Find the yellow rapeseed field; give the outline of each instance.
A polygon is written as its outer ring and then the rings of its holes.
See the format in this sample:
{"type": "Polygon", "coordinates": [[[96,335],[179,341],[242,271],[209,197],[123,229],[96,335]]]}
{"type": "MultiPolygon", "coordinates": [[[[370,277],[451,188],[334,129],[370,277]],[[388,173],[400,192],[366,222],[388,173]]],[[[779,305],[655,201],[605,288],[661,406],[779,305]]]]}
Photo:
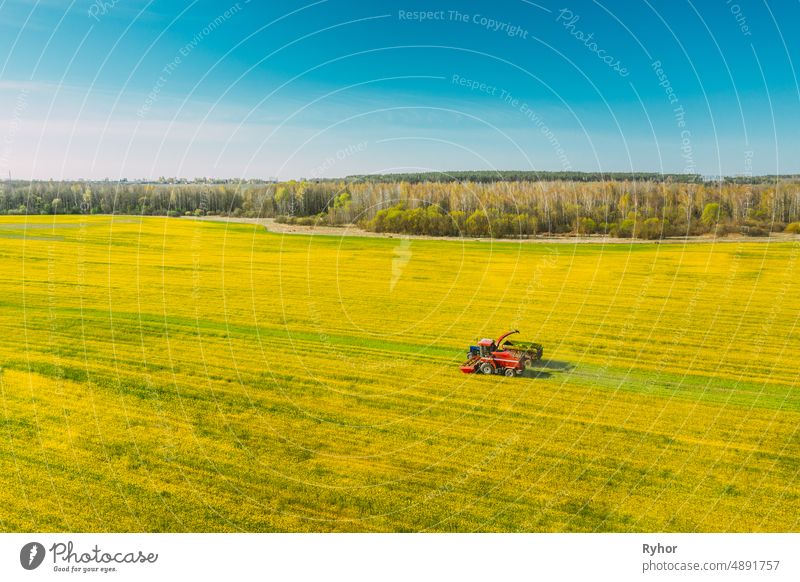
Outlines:
{"type": "Polygon", "coordinates": [[[680,244],[530,244],[270,234],[260,226],[157,217],[0,217],[0,531],[800,531],[800,394],[797,389],[800,303],[800,243],[741,242],[680,244]],[[457,368],[475,337],[494,336],[514,327],[546,347],[543,364],[520,379],[462,375],[457,368]]]}

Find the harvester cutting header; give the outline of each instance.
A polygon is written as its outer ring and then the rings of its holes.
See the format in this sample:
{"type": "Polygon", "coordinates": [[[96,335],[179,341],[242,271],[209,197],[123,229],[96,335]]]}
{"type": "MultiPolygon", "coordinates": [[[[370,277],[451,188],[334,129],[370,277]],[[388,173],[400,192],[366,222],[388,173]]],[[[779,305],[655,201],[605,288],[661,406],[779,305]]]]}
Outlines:
{"type": "Polygon", "coordinates": [[[532,342],[511,341],[507,339],[510,335],[519,333],[519,330],[512,330],[500,336],[496,341],[489,338],[482,339],[474,346],[470,346],[467,361],[459,368],[465,373],[502,374],[509,377],[522,374],[532,363],[541,359],[543,352],[542,345],[532,342]]]}

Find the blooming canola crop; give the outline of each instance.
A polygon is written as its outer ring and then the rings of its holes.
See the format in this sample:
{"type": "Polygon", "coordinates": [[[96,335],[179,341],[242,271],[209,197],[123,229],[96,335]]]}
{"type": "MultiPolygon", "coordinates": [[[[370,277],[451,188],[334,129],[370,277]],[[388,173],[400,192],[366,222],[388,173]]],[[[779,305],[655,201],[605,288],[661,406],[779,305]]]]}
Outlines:
{"type": "Polygon", "coordinates": [[[5,531],[796,531],[800,514],[800,396],[796,388],[797,320],[800,313],[799,245],[788,241],[669,244],[557,244],[272,234],[259,225],[143,217],[0,217],[0,443],[0,528],[5,531]],[[523,339],[544,344],[545,360],[518,378],[462,374],[458,367],[477,337],[495,337],[515,327],[523,339]]]}

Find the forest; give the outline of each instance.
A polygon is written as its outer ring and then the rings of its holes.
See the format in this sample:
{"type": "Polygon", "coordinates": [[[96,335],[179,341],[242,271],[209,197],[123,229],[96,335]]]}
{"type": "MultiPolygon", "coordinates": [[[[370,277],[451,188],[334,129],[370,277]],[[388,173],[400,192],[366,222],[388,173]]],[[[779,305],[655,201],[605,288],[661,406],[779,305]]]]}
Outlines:
{"type": "Polygon", "coordinates": [[[524,171],[520,170],[506,171],[461,171],[357,175],[347,176],[346,180],[350,182],[407,182],[411,183],[428,182],[442,182],[465,181],[482,183],[504,181],[561,181],[584,182],[609,181],[644,181],[663,182],[667,181],[688,182],[697,182],[702,181],[702,176],[695,174],[667,174],[640,172],[612,172],[608,173],[568,171],[524,171]]]}
{"type": "Polygon", "coordinates": [[[268,217],[283,223],[338,226],[354,224],[370,231],[422,235],[512,238],[557,235],[599,235],[651,239],[681,236],[740,234],[765,237],[772,232],[800,233],[800,180],[793,177],[744,180],[740,178],[706,181],[690,177],[646,174],[593,175],[570,175],[571,179],[531,179],[527,172],[509,172],[488,181],[488,171],[434,174],[409,174],[371,177],[359,176],[336,180],[270,182],[258,181],[161,181],[157,183],[96,181],[5,181],[0,184],[0,215],[97,214],[134,214],[138,215],[268,217]]]}

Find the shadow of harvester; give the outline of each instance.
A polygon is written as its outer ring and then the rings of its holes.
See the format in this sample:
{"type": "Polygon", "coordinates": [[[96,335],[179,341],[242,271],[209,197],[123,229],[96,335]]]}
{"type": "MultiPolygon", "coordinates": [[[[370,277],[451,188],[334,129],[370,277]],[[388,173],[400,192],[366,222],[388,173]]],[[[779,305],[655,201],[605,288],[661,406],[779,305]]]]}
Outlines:
{"type": "Polygon", "coordinates": [[[575,367],[572,363],[564,361],[548,359],[549,360],[542,360],[534,364],[534,367],[542,369],[554,370],[563,371],[567,371],[571,370],[575,367]]]}
{"type": "Polygon", "coordinates": [[[544,379],[552,377],[552,373],[547,371],[541,370],[534,368],[527,368],[519,377],[523,378],[540,379],[544,379]]]}
{"type": "Polygon", "coordinates": [[[553,377],[553,372],[563,372],[572,370],[575,366],[572,363],[564,361],[549,359],[551,360],[544,360],[534,363],[527,369],[523,373],[520,377],[538,379],[544,379],[553,377]]]}

